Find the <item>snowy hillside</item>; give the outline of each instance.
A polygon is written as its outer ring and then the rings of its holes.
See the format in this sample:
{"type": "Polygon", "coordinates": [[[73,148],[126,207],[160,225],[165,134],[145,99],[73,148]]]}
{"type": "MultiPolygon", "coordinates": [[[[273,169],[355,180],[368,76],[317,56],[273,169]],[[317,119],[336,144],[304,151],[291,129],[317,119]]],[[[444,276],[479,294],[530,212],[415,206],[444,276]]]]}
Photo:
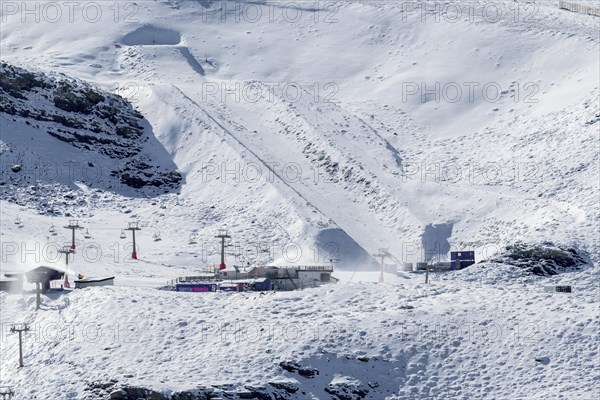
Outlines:
{"type": "MultiPolygon", "coordinates": [[[[46,326],[54,321],[77,321],[103,330],[137,328],[135,341],[94,342],[84,338],[26,342],[28,368],[15,370],[14,335],[2,341],[0,385],[18,386],[26,398],[94,398],[97,394],[89,384],[112,381],[168,393],[207,385],[223,392],[240,390],[243,385],[263,386],[273,399],[344,399],[340,391],[355,391],[347,398],[394,399],[499,398],[591,398],[599,383],[597,361],[599,229],[600,29],[598,17],[558,9],[558,1],[428,2],[376,1],[305,2],[160,0],[128,2],[2,2],[0,9],[0,141],[1,271],[24,271],[38,265],[64,266],[57,249],[70,242],[67,220],[76,218],[92,237],[79,234],[69,272],[92,276],[116,276],[117,287],[74,292],[45,299],[45,309],[36,313],[31,295],[2,295],[2,324],[19,321],[46,326]],[[156,290],[168,281],[218,263],[219,249],[215,234],[225,228],[232,237],[227,264],[334,264],[341,284],[301,292],[270,295],[194,296],[156,290]],[[389,286],[356,281],[378,281],[376,251],[386,247],[397,263],[447,258],[450,250],[475,250],[477,260],[503,260],[505,249],[518,243],[551,243],[588,255],[594,266],[552,277],[518,278],[510,265],[486,263],[462,272],[436,276],[431,287],[422,285],[422,275],[386,276],[389,286]],[[202,347],[202,323],[247,324],[257,320],[307,324],[336,323],[332,336],[266,343],[222,342],[202,347]],[[463,340],[452,337],[397,340],[407,323],[446,324],[453,318],[478,324],[544,324],[532,342],[463,340]],[[132,260],[130,239],[120,239],[120,232],[131,222],[139,220],[138,261],[132,260]],[[319,377],[302,378],[278,365],[284,361],[320,370],[319,377]],[[544,284],[564,284],[580,287],[571,295],[550,295],[541,291],[544,284]],[[45,376],[51,371],[62,378],[50,383],[45,376]]],[[[600,7],[599,1],[578,2],[600,7]]]]}
{"type": "MultiPolygon", "coordinates": [[[[420,256],[406,249],[418,245],[427,225],[451,224],[450,246],[477,248],[479,260],[486,257],[489,245],[499,246],[516,240],[537,241],[550,238],[598,253],[594,230],[599,218],[596,206],[598,155],[594,143],[598,127],[599,64],[597,18],[559,10],[553,2],[533,6],[512,2],[497,2],[498,14],[475,2],[459,9],[437,6],[424,9],[388,2],[348,2],[337,8],[328,3],[316,8],[306,6],[208,2],[140,2],[113,10],[106,4],[94,19],[79,9],[55,21],[23,22],[20,9],[5,11],[2,33],[2,60],[29,69],[62,72],[127,97],[147,120],[159,146],[151,156],[173,170],[172,162],[184,177],[180,200],[190,202],[181,213],[203,214],[208,202],[220,216],[198,227],[198,220],[177,227],[183,242],[193,229],[210,238],[216,229],[226,225],[243,244],[274,234],[276,219],[278,239],[298,241],[305,250],[326,240],[352,243],[333,255],[348,264],[366,264],[344,256],[387,247],[397,258],[416,262],[420,256]]],[[[139,217],[149,229],[162,229],[144,212],[139,217]]],[[[17,125],[4,128],[6,143],[17,125]]],[[[16,153],[28,153],[27,146],[17,146],[16,153]]],[[[24,124],[27,120],[18,118],[10,124],[24,124]]]]}

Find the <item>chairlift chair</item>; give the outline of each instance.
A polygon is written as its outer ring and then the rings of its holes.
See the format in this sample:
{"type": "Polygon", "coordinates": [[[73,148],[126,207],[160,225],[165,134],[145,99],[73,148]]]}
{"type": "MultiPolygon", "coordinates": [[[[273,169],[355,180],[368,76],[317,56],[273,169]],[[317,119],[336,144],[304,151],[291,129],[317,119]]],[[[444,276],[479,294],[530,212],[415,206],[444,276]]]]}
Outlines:
{"type": "Polygon", "coordinates": [[[86,231],[84,235],[85,240],[86,239],[88,239],[92,238],[91,234],[90,234],[88,229],[86,229],[86,231]]]}
{"type": "Polygon", "coordinates": [[[155,242],[161,240],[160,231],[159,233],[158,231],[154,233],[153,237],[155,242]]]}
{"type": "Polygon", "coordinates": [[[51,233],[55,233],[55,226],[52,224],[49,229],[50,234],[51,233]]]}
{"type": "Polygon", "coordinates": [[[121,239],[125,239],[126,237],[126,235],[124,229],[121,229],[120,237],[121,239]]]}
{"type": "Polygon", "coordinates": [[[21,220],[19,216],[17,216],[14,222],[16,226],[17,225],[21,225],[22,224],[21,220]]]}

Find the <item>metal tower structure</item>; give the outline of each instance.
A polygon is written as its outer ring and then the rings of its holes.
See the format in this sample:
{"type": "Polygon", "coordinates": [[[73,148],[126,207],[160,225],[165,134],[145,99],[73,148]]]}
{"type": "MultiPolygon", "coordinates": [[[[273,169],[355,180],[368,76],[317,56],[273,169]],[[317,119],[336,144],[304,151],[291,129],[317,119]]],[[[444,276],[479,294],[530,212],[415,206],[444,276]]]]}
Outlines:
{"type": "Polygon", "coordinates": [[[230,234],[229,236],[226,230],[222,229],[218,231],[218,235],[214,237],[222,239],[221,240],[221,259],[219,267],[220,271],[226,268],[225,259],[225,243],[226,239],[231,238],[230,234]]]}
{"type": "Polygon", "coordinates": [[[72,249],[67,246],[65,246],[61,249],[57,251],[60,252],[58,253],[65,254],[66,267],[65,272],[63,286],[65,288],[70,288],[70,284],[68,278],[69,254],[75,254],[75,250],[72,249]]]}
{"type": "Polygon", "coordinates": [[[388,255],[389,254],[387,248],[381,248],[377,251],[379,252],[373,256],[376,257],[381,257],[381,269],[380,274],[379,283],[384,283],[384,260],[388,255]]]}
{"type": "Polygon", "coordinates": [[[30,330],[29,326],[26,324],[15,324],[10,327],[10,332],[13,333],[18,333],[19,339],[19,367],[23,367],[24,365],[23,361],[22,340],[22,333],[25,332],[29,332],[30,330]]]}
{"type": "Polygon", "coordinates": [[[78,220],[69,220],[69,224],[63,227],[66,229],[70,229],[72,232],[72,242],[71,249],[74,250],[76,249],[75,238],[75,231],[79,229],[83,229],[83,227],[78,224],[78,220]]]}
{"type": "Polygon", "coordinates": [[[130,230],[132,233],[132,242],[133,246],[132,255],[132,259],[137,260],[136,241],[136,240],[135,232],[142,229],[140,228],[139,227],[139,222],[129,222],[128,226],[129,227],[124,230],[130,230]]]}

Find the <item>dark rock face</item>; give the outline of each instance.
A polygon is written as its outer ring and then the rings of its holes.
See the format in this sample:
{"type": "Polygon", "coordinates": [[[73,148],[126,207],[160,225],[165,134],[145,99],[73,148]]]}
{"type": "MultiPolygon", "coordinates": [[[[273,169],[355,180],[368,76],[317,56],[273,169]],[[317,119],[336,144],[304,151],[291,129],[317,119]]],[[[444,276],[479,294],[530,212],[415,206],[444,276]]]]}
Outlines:
{"type": "Polygon", "coordinates": [[[278,389],[282,390],[287,393],[292,394],[296,393],[299,389],[298,386],[288,382],[271,382],[268,384],[278,389]]]}
{"type": "Polygon", "coordinates": [[[84,82],[67,78],[55,79],[42,74],[34,74],[2,62],[0,66],[0,111],[10,115],[16,115],[36,121],[55,123],[55,127],[46,133],[79,149],[90,150],[89,145],[97,146],[98,151],[115,158],[131,157],[141,151],[141,144],[146,141],[142,124],[143,116],[133,109],[130,103],[122,97],[101,91],[84,82]],[[36,108],[31,105],[31,100],[36,100],[36,108]]]}
{"type": "Polygon", "coordinates": [[[289,372],[297,372],[300,367],[300,365],[294,362],[288,361],[284,361],[279,363],[279,366],[283,369],[289,372]]]}
{"type": "Polygon", "coordinates": [[[298,370],[298,374],[304,377],[308,378],[312,378],[319,374],[319,372],[317,369],[310,367],[304,367],[306,368],[301,368],[298,370]]]}
{"type": "Polygon", "coordinates": [[[287,393],[294,393],[297,389],[286,388],[281,391],[263,387],[244,386],[236,389],[234,386],[229,385],[214,387],[202,387],[195,389],[174,393],[170,395],[166,395],[150,389],[132,386],[123,386],[117,385],[117,381],[112,381],[107,383],[90,383],[85,390],[86,393],[85,400],[96,400],[100,399],[119,400],[207,400],[230,399],[265,400],[289,400],[287,393]]]}
{"type": "Polygon", "coordinates": [[[170,172],[159,170],[140,160],[135,159],[127,162],[121,170],[115,170],[110,173],[114,176],[119,176],[121,182],[131,187],[138,189],[148,186],[159,187],[163,187],[178,186],[183,179],[181,174],[177,171],[170,172]]]}
{"type": "Polygon", "coordinates": [[[359,400],[364,398],[368,395],[368,390],[357,384],[349,383],[339,383],[337,384],[329,384],[326,388],[325,386],[325,391],[330,394],[333,400],[359,400]]]}
{"type": "Polygon", "coordinates": [[[239,399],[256,400],[277,400],[272,394],[266,392],[266,389],[263,387],[256,388],[254,387],[250,387],[246,386],[242,391],[237,391],[237,395],[239,399]]]}
{"type": "Polygon", "coordinates": [[[105,100],[105,97],[90,88],[79,90],[68,82],[63,82],[58,83],[53,101],[55,106],[65,111],[86,114],[91,114],[95,106],[99,103],[105,100]]]}
{"type": "Polygon", "coordinates": [[[93,397],[86,397],[86,399],[135,400],[211,400],[221,398],[219,393],[212,388],[201,388],[188,391],[178,392],[171,395],[165,395],[153,390],[139,387],[129,386],[116,387],[116,383],[112,382],[103,384],[99,383],[95,383],[89,384],[87,390],[93,397]]]}
{"type": "Polygon", "coordinates": [[[141,399],[146,400],[169,400],[169,397],[154,391],[147,389],[135,387],[124,387],[126,388],[121,388],[111,393],[110,394],[110,400],[137,400],[141,399]]]}
{"type": "Polygon", "coordinates": [[[319,371],[315,368],[307,366],[303,367],[297,363],[289,361],[279,362],[279,366],[286,371],[294,373],[295,372],[302,376],[306,378],[312,378],[317,375],[319,375],[319,371]]]}
{"type": "Polygon", "coordinates": [[[40,183],[51,188],[57,185],[71,187],[76,180],[82,182],[88,186],[136,197],[144,197],[179,191],[183,178],[169,158],[167,153],[152,134],[150,123],[135,109],[129,101],[115,94],[103,91],[85,82],[62,75],[48,75],[33,72],[1,62],[0,67],[0,118],[12,124],[3,135],[3,141],[9,144],[0,149],[3,159],[0,181],[0,198],[20,204],[33,203],[40,197],[27,196],[28,187],[40,183]],[[48,144],[47,135],[76,149],[76,154],[85,154],[88,169],[79,161],[70,164],[69,155],[65,153],[65,159],[57,159],[53,153],[45,160],[43,146],[32,155],[26,142],[17,140],[21,134],[33,135],[31,145],[35,147],[37,135],[48,144]],[[18,143],[12,147],[11,142],[18,143]]]}
{"type": "Polygon", "coordinates": [[[577,249],[556,245],[550,242],[535,244],[517,243],[507,246],[504,252],[499,256],[491,260],[493,262],[509,264],[522,268],[527,272],[532,274],[546,276],[580,269],[591,264],[589,258],[585,252],[577,249]]]}

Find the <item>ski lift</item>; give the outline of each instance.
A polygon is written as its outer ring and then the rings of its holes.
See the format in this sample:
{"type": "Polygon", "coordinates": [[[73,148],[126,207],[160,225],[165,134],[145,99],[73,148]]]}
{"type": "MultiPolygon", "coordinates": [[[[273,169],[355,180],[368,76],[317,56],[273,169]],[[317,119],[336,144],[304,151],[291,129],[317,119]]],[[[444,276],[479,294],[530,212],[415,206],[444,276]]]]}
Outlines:
{"type": "Polygon", "coordinates": [[[50,234],[51,233],[55,233],[56,229],[55,231],[55,226],[52,224],[49,229],[50,234]]]}
{"type": "Polygon", "coordinates": [[[159,233],[158,231],[154,233],[153,238],[155,242],[159,241],[161,240],[160,231],[159,233]]]}
{"type": "Polygon", "coordinates": [[[197,244],[196,237],[194,233],[190,234],[190,235],[188,244],[192,245],[193,244],[197,244]]]}
{"type": "Polygon", "coordinates": [[[91,234],[90,234],[88,229],[86,229],[86,231],[84,235],[85,240],[86,239],[90,239],[92,238],[91,234]]]}
{"type": "Polygon", "coordinates": [[[17,216],[14,222],[16,226],[17,225],[22,225],[22,222],[19,216],[17,216]]]}
{"type": "Polygon", "coordinates": [[[125,239],[126,237],[126,235],[124,229],[121,229],[120,237],[121,239],[125,239]]]}

